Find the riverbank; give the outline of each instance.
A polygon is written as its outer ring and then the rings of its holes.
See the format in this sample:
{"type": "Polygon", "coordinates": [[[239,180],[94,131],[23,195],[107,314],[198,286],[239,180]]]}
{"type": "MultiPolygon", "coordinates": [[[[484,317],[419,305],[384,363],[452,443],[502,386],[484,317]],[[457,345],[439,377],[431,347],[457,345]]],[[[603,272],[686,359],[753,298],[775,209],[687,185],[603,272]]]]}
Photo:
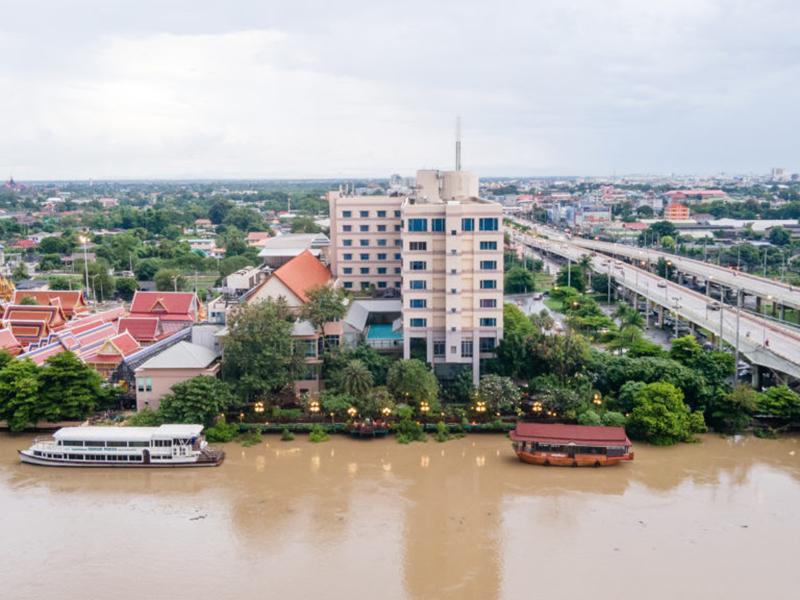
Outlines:
{"type": "Polygon", "coordinates": [[[648,599],[784,597],[797,584],[791,549],[800,531],[800,437],[767,440],[702,435],[700,443],[661,448],[637,444],[635,462],[608,469],[546,469],[519,463],[503,435],[470,436],[441,444],[430,442],[403,446],[390,439],[359,442],[339,435],[320,445],[301,439],[286,443],[268,435],[254,447],[226,444],[227,460],[220,468],[178,471],[51,469],[18,464],[15,452],[34,436],[0,434],[0,507],[8,516],[0,564],[15,566],[4,573],[4,591],[9,598],[83,598],[90,590],[113,589],[120,600],[139,598],[157,588],[161,596],[225,597],[253,596],[346,598],[379,596],[390,599],[521,598],[535,587],[537,596],[556,599],[587,596],[627,598],[645,593],[648,599]],[[32,579],[25,574],[40,570],[47,565],[42,577],[32,579]],[[73,540],[67,553],[64,540],[73,540]]]}

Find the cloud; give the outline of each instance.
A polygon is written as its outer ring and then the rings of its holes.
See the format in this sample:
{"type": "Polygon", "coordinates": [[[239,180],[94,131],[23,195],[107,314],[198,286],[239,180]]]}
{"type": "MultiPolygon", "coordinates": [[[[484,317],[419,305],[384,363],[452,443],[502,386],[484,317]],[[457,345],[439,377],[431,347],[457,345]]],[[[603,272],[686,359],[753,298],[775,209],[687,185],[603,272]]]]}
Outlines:
{"type": "Polygon", "coordinates": [[[348,177],[411,173],[417,168],[451,165],[454,115],[463,115],[465,164],[484,175],[655,172],[763,171],[775,164],[798,168],[793,137],[797,122],[799,43],[792,29],[800,12],[793,2],[718,0],[499,2],[388,3],[372,2],[238,2],[231,8],[208,2],[69,3],[15,3],[14,18],[0,26],[0,86],[0,121],[5,141],[0,147],[0,167],[20,178],[125,177],[348,177]]]}

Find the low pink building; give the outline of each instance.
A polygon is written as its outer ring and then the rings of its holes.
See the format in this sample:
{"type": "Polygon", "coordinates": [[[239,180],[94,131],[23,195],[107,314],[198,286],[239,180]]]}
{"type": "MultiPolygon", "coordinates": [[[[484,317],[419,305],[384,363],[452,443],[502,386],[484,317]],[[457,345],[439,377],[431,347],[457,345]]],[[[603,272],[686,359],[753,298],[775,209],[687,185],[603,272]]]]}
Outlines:
{"type": "Polygon", "coordinates": [[[208,347],[186,341],[182,341],[155,356],[141,365],[135,370],[136,386],[136,399],[138,411],[148,408],[155,410],[159,408],[162,397],[170,392],[172,386],[198,376],[217,376],[220,367],[219,362],[219,354],[208,347]]]}

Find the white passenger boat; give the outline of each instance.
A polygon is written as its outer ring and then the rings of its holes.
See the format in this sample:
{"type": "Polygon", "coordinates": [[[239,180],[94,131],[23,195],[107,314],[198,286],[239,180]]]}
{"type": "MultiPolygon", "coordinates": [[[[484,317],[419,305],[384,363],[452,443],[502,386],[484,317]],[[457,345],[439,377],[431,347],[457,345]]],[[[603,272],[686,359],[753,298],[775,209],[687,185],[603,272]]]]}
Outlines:
{"type": "Polygon", "coordinates": [[[19,451],[20,458],[23,463],[47,466],[86,467],[172,467],[217,466],[224,460],[224,452],[210,448],[202,436],[203,425],[170,424],[157,427],[72,427],[62,428],[55,432],[51,438],[43,439],[37,438],[29,449],[19,451]]]}

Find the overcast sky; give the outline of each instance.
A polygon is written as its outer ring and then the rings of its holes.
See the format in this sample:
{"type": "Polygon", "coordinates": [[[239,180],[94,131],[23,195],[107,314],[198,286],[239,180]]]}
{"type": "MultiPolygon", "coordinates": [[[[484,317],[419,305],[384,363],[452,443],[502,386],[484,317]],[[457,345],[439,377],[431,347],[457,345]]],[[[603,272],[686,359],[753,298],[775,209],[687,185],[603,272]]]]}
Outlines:
{"type": "Polygon", "coordinates": [[[423,0],[384,1],[326,0],[136,0],[0,1],[0,178],[12,174],[18,179],[83,178],[346,177],[412,174],[418,167],[452,168],[455,115],[463,116],[464,165],[483,176],[577,174],[764,172],[776,165],[800,171],[800,3],[795,0],[423,0]]]}

